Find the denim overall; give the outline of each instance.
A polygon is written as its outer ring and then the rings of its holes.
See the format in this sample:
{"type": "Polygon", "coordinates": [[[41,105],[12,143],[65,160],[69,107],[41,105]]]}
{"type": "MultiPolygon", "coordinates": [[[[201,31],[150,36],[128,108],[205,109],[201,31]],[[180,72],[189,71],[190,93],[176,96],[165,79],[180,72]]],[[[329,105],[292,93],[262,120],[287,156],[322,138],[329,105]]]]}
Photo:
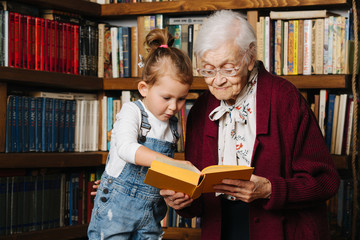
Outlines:
{"type": "MultiPolygon", "coordinates": [[[[99,187],[97,191],[88,232],[88,236],[90,240],[117,239],[115,240],[130,239],[161,239],[163,233],[160,221],[166,216],[167,207],[162,197],[159,193],[159,189],[155,188],[144,183],[145,176],[149,167],[140,166],[130,163],[126,163],[120,175],[116,178],[110,176],[105,172],[103,173],[99,187]]],[[[148,116],[140,102],[136,100],[135,104],[140,108],[142,116],[141,127],[141,132],[138,138],[139,143],[148,148],[173,158],[176,145],[178,139],[177,126],[177,118],[173,116],[170,120],[170,127],[174,137],[174,142],[168,142],[163,140],[145,137],[151,127],[148,121],[148,116]]]]}

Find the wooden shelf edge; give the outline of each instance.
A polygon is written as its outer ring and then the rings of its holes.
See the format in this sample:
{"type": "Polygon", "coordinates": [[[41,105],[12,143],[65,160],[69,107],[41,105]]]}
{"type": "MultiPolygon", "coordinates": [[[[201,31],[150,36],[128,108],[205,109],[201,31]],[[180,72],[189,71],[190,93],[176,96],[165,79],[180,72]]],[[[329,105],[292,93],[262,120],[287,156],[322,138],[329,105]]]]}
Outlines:
{"type": "Polygon", "coordinates": [[[201,1],[179,0],[181,1],[163,2],[153,2],[149,3],[145,2],[141,3],[131,3],[105,4],[101,6],[101,17],[108,17],[127,16],[136,15],[147,15],[163,13],[192,13],[207,12],[224,9],[245,10],[268,8],[280,8],[322,6],[326,7],[333,6],[347,6],[348,4],[347,0],[330,0],[325,2],[322,0],[316,0],[294,1],[290,0],[280,1],[250,1],[252,0],[236,1],[229,0],[221,1],[217,1],[207,0],[201,1]]]}
{"type": "Polygon", "coordinates": [[[0,168],[19,168],[20,165],[22,169],[23,168],[48,168],[57,167],[55,168],[64,167],[80,167],[103,166],[103,152],[84,152],[52,153],[29,153],[0,153],[0,168]]]}
{"type": "Polygon", "coordinates": [[[86,16],[100,17],[101,13],[101,5],[90,1],[76,0],[60,0],[62,1],[54,0],[32,0],[31,2],[27,0],[16,0],[16,1],[34,5],[46,9],[53,9],[65,11],[68,11],[86,16]]]}
{"type": "Polygon", "coordinates": [[[201,238],[201,229],[195,228],[184,228],[170,227],[166,227],[164,228],[163,228],[165,233],[163,237],[163,239],[177,239],[181,240],[185,239],[190,240],[197,240],[201,238]]]}
{"type": "Polygon", "coordinates": [[[86,76],[53,72],[41,71],[9,67],[0,67],[0,82],[19,83],[44,86],[51,87],[55,87],[67,89],[82,90],[102,90],[103,85],[102,78],[99,78],[91,76],[86,76]]]}
{"type": "Polygon", "coordinates": [[[67,226],[65,227],[55,228],[38,231],[29,232],[23,233],[4,236],[0,236],[0,240],[31,240],[35,239],[50,240],[66,240],[83,238],[87,236],[87,231],[88,225],[86,224],[84,225],[67,226]]]}

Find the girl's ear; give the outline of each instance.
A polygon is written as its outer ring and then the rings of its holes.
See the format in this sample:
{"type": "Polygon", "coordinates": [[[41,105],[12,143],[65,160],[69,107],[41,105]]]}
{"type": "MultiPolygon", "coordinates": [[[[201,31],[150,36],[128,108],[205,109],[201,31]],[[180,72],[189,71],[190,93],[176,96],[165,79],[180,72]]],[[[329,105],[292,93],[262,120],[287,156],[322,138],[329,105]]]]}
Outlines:
{"type": "Polygon", "coordinates": [[[149,87],[147,83],[143,81],[140,81],[138,84],[138,89],[139,93],[143,96],[141,97],[146,97],[148,92],[149,87]]]}

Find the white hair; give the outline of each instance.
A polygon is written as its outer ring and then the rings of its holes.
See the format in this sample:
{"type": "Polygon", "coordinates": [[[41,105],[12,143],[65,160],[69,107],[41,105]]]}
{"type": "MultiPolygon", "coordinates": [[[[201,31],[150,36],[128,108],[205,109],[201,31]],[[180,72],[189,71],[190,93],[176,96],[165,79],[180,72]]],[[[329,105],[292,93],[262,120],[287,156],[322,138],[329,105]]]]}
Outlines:
{"type": "Polygon", "coordinates": [[[246,54],[245,61],[247,63],[249,63],[251,59],[256,57],[256,34],[253,28],[247,21],[244,16],[237,12],[229,10],[221,10],[214,13],[208,17],[201,27],[199,32],[195,40],[194,51],[197,57],[201,57],[209,50],[214,50],[218,49],[221,45],[227,43],[232,42],[239,47],[240,54],[246,54]]]}

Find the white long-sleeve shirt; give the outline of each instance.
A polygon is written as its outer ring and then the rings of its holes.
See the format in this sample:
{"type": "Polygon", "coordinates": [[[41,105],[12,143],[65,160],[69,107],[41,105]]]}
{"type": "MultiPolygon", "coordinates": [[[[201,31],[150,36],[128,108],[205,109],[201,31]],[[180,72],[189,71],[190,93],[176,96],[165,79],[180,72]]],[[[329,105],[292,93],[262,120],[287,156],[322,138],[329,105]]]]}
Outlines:
{"type": "MultiPolygon", "coordinates": [[[[116,118],[111,134],[111,138],[109,154],[110,154],[108,162],[106,165],[105,169],[108,174],[113,177],[118,177],[122,171],[126,163],[127,162],[135,164],[135,153],[141,145],[137,140],[140,132],[141,118],[141,112],[138,106],[137,106],[132,102],[128,102],[123,105],[119,113],[117,113],[116,118]]],[[[171,131],[169,121],[159,121],[151,112],[146,109],[145,105],[141,102],[148,116],[148,121],[151,126],[151,128],[146,137],[154,138],[163,140],[173,142],[173,135],[171,131]]],[[[181,124],[179,120],[178,125],[178,132],[181,133],[181,124]]]]}

